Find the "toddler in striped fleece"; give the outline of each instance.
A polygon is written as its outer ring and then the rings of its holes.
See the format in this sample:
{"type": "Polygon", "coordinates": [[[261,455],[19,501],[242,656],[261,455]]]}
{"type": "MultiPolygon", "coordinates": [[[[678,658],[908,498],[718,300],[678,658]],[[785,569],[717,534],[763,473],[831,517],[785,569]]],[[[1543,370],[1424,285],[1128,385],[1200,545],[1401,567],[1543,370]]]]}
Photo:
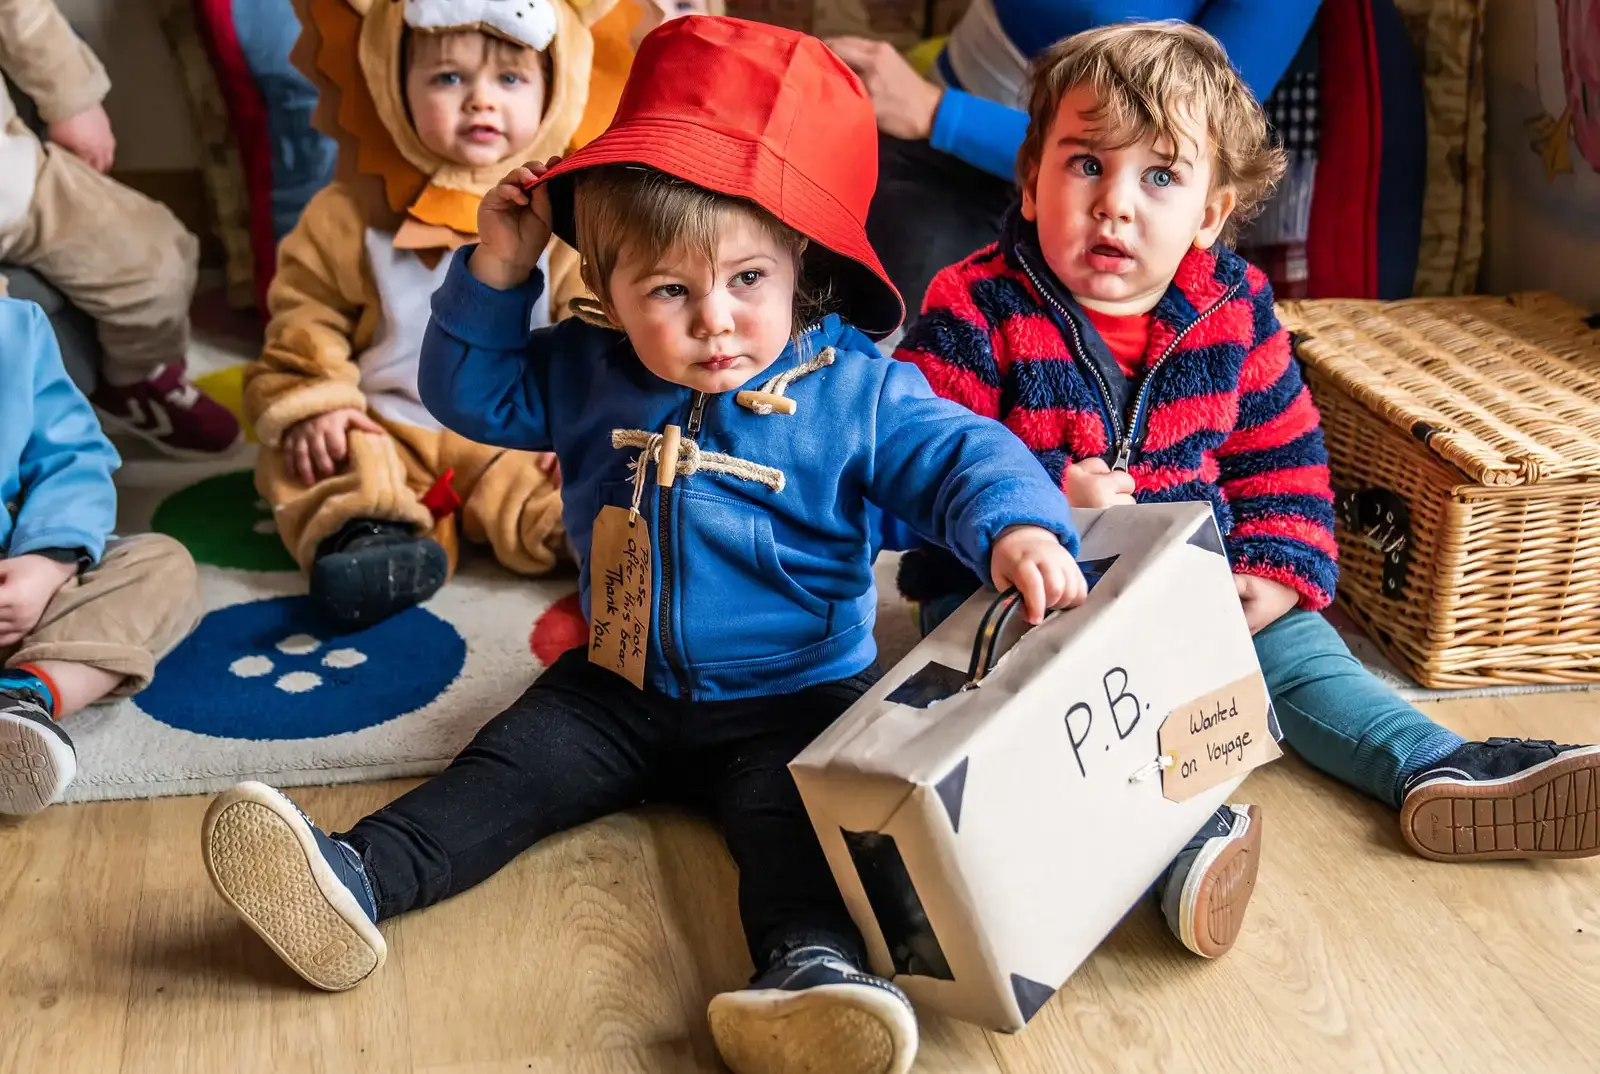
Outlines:
{"type": "MultiPolygon", "coordinates": [[[[897,356],[920,367],[937,393],[1005,423],[1032,449],[1075,507],[1198,500],[1211,502],[1286,741],[1311,764],[1399,809],[1403,839],[1420,855],[1438,860],[1587,856],[1600,852],[1592,803],[1568,792],[1600,771],[1600,747],[1503,738],[1471,743],[1431,721],[1367,672],[1321,615],[1338,582],[1333,500],[1320,419],[1277,318],[1267,277],[1227,245],[1269,193],[1285,167],[1259,106],[1214,38],[1188,23],[1154,22],[1110,26],[1068,38],[1038,58],[1032,74],[1029,127],[1016,162],[1021,198],[1005,218],[999,240],[938,274],[897,356]],[[1590,812],[1589,817],[1536,815],[1536,801],[1590,812]],[[1490,810],[1497,823],[1474,825],[1490,810]]],[[[1259,807],[1225,805],[1181,853],[1154,889],[1169,925],[1191,951],[1214,958],[1234,943],[1256,875],[1262,829],[1259,807]]],[[[977,588],[977,577],[939,550],[917,549],[902,559],[900,589],[919,603],[926,633],[977,588]]]]}

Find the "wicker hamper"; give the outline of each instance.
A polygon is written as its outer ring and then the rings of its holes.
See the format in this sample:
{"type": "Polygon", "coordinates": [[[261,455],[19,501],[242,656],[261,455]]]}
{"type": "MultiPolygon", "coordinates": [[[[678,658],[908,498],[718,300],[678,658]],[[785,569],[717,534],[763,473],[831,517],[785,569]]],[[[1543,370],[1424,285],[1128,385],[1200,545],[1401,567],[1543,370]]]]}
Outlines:
{"type": "Polygon", "coordinates": [[[1281,309],[1322,419],[1331,460],[1341,554],[1340,602],[1397,663],[1428,688],[1457,688],[1510,683],[1600,682],[1600,321],[1548,294],[1531,293],[1502,298],[1420,299],[1389,303],[1333,300],[1284,303],[1281,309]]]}

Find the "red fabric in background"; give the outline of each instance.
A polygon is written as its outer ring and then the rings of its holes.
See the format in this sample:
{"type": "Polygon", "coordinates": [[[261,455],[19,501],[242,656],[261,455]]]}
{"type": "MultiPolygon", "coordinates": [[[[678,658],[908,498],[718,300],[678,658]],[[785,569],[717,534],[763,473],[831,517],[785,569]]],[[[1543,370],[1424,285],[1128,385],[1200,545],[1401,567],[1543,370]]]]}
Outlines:
{"type": "Polygon", "coordinates": [[[1376,297],[1378,285],[1378,248],[1377,223],[1383,137],[1383,115],[1375,29],[1368,0],[1325,0],[1320,13],[1320,60],[1324,88],[1320,101],[1322,127],[1318,149],[1317,189],[1312,204],[1307,246],[1308,274],[1306,292],[1310,298],[1376,297]]]}
{"type": "Polygon", "coordinates": [[[217,75],[235,142],[239,149],[249,205],[249,221],[254,268],[254,282],[258,304],[265,317],[267,288],[274,274],[276,242],[272,225],[272,160],[266,104],[248,66],[234,26],[233,0],[193,0],[192,6],[197,29],[217,75]]]}

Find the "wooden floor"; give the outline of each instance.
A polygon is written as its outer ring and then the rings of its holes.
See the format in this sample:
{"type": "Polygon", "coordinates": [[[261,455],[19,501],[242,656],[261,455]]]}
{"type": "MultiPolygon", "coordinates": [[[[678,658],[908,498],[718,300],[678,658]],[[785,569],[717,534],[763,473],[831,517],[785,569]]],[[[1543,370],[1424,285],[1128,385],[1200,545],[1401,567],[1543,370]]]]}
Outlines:
{"type": "MultiPolygon", "coordinates": [[[[427,1072],[431,1074],[630,1074],[720,1071],[702,1016],[710,995],[741,984],[749,971],[737,923],[732,866],[714,835],[697,821],[666,812],[618,817],[548,842],[485,885],[449,903],[386,925],[390,956],[384,971],[356,991],[331,997],[304,986],[213,896],[196,849],[204,799],[186,798],[55,808],[27,823],[0,827],[0,1072],[427,1072]]],[[[1188,957],[1169,936],[1152,907],[1141,905],[1023,1033],[1012,1038],[925,1016],[919,1071],[1017,1074],[1122,1071],[1527,1071],[1547,1074],[1600,1070],[1600,861],[1435,865],[1406,852],[1390,813],[1288,758],[1250,778],[1240,797],[1266,807],[1266,846],[1258,890],[1237,948],[1215,964],[1188,957]]],[[[1530,734],[1575,742],[1600,739],[1600,693],[1451,702],[1436,715],[1467,735],[1530,734]]],[[[300,791],[300,803],[330,828],[346,825],[408,784],[300,791]]]]}

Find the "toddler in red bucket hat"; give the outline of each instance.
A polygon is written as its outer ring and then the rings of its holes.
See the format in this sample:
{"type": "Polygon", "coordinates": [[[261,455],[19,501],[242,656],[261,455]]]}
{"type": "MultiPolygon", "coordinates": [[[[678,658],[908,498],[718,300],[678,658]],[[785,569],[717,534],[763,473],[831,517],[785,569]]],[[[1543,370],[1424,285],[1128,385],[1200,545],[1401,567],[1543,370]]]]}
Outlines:
{"type": "Polygon", "coordinates": [[[686,17],[645,38],[611,128],[563,163],[514,170],[480,208],[480,246],[462,248],[436,296],[420,363],[420,397],[445,426],[482,443],[556,453],[565,479],[565,521],[577,556],[591,645],[564,654],[439,775],[338,836],[322,834],[281,793],[250,783],[219,796],[205,822],[206,860],[219,891],[298,973],[325,989],[350,988],[383,964],[380,919],[432,904],[484,880],[544,837],[661,794],[709,805],[740,869],[740,914],[757,973],[750,987],[713,998],[708,1016],[722,1056],[739,1073],[899,1074],[912,1065],[917,1021],[897,987],[864,971],[864,952],[786,764],[876,681],[872,560],[880,507],[1024,598],[1032,622],[1087,595],[1066,504],[1040,464],[1006,428],[936,396],[916,367],[883,358],[865,333],[892,331],[903,311],[863,233],[877,168],[874,114],[860,81],[814,37],[728,18],[686,17]],[[576,245],[596,299],[583,318],[530,330],[530,313],[545,284],[535,264],[552,231],[576,245]]]}

